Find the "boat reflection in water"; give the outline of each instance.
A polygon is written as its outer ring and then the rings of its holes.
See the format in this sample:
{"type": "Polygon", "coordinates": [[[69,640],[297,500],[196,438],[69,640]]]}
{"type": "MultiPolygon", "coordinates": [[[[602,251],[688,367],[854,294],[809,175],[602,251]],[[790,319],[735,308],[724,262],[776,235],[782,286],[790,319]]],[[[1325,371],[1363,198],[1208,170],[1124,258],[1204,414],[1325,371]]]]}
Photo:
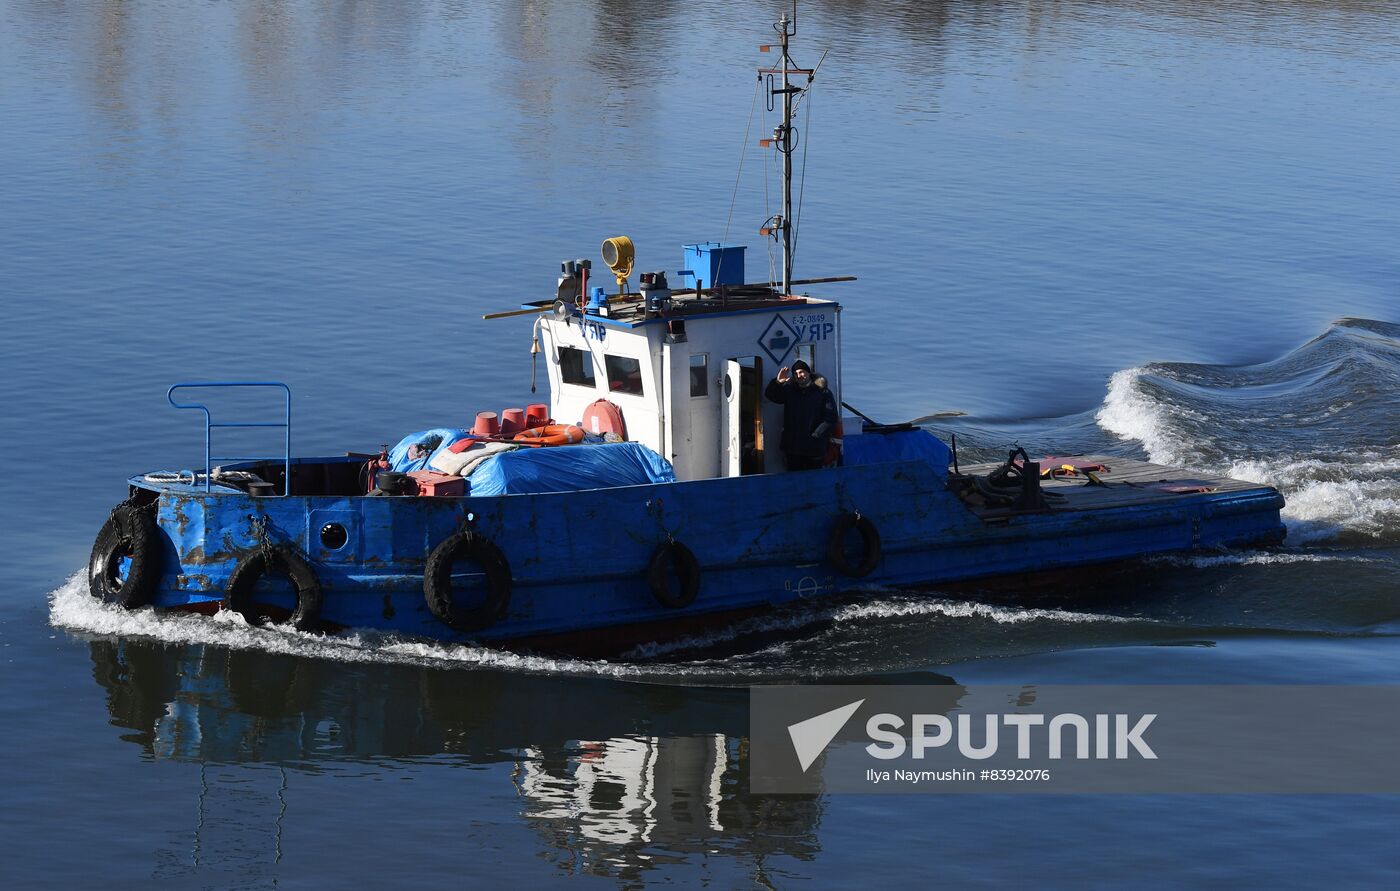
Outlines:
{"type": "MultiPolygon", "coordinates": [[[[748,792],[747,690],[631,683],[609,680],[381,664],[357,665],[201,645],[175,646],[132,640],[90,642],[95,678],[106,692],[111,721],[150,758],[202,765],[193,859],[214,857],[221,846],[241,860],[238,869],[248,876],[250,849],[266,853],[253,875],[275,875],[281,856],[284,814],[297,811],[298,774],[330,772],[361,762],[402,759],[407,769],[497,765],[502,782],[469,796],[434,779],[422,807],[494,822],[521,820],[544,838],[544,855],[562,871],[629,877],[664,864],[728,855],[739,872],[761,881],[770,854],[805,859],[817,854],[822,802],[818,796],[763,796],[748,792]]],[[[167,864],[157,875],[178,876],[177,864],[167,864]]]]}

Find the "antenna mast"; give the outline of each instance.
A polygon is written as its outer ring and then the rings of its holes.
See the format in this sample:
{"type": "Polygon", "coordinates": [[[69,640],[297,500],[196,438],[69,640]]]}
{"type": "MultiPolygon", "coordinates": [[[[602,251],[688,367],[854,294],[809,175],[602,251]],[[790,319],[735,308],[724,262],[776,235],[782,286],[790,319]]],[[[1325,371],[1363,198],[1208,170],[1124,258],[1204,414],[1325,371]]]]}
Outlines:
{"type": "MultiPolygon", "coordinates": [[[[783,192],[781,213],[770,219],[760,234],[778,236],[782,244],[782,293],[787,295],[792,281],[792,153],[795,147],[794,137],[796,132],[792,124],[792,114],[795,98],[807,88],[792,85],[789,79],[794,74],[806,75],[808,85],[813,78],[814,71],[796,67],[789,54],[789,41],[796,33],[796,0],[794,0],[791,19],[785,12],[780,21],[773,26],[780,36],[781,62],[780,67],[759,69],[760,77],[767,75],[769,97],[769,111],[773,110],[772,96],[782,96],[783,122],[774,128],[773,138],[759,141],[762,147],[775,147],[781,154],[783,161],[783,192]]],[[[759,47],[764,52],[771,51],[771,44],[759,47]]]]}

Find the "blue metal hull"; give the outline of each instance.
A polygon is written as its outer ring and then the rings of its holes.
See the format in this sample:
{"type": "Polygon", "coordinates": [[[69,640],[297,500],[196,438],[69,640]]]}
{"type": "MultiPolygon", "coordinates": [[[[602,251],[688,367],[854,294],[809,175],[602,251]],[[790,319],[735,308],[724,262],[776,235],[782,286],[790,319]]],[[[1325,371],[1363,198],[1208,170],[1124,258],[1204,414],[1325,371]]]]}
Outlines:
{"type": "MultiPolygon", "coordinates": [[[[1281,496],[1268,486],[1178,496],[1163,501],[1108,509],[1023,513],[989,519],[970,510],[931,467],[918,461],[561,493],[464,498],[332,496],[261,497],[175,485],[157,487],[133,478],[133,486],[160,491],[157,518],[163,553],[154,606],[217,609],[238,559],[257,549],[254,518],[266,517],[272,539],[293,544],[306,555],[325,593],[321,619],[329,626],[390,630],[442,640],[475,640],[578,651],[601,641],[657,639],[698,629],[716,619],[867,588],[941,583],[1102,563],[1160,553],[1282,541],[1281,496]],[[503,616],[490,627],[470,634],[454,631],[435,618],[425,602],[423,577],[429,551],[465,524],[498,546],[508,562],[512,591],[503,616]],[[648,582],[647,567],[659,545],[670,538],[690,548],[701,566],[699,593],[691,605],[673,609],[658,602],[648,582]],[[846,577],[828,559],[828,546],[837,518],[854,511],[874,522],[882,544],[874,570],[862,578],[846,577]],[[335,551],[325,547],[318,532],[329,522],[346,528],[349,542],[335,551]]],[[[258,598],[275,609],[292,607],[291,588],[269,578],[258,598]]],[[[453,584],[468,592],[475,578],[465,564],[453,584]]]]}

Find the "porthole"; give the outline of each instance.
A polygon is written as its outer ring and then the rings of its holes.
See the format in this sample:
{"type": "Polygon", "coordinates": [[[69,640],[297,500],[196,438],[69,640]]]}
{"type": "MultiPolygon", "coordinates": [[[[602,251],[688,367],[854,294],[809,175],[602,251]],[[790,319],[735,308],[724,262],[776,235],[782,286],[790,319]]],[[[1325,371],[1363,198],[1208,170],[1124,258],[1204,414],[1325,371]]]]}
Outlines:
{"type": "Polygon", "coordinates": [[[336,523],[328,523],[320,529],[320,539],[323,546],[330,551],[339,550],[348,543],[348,533],[343,525],[336,523]]]}

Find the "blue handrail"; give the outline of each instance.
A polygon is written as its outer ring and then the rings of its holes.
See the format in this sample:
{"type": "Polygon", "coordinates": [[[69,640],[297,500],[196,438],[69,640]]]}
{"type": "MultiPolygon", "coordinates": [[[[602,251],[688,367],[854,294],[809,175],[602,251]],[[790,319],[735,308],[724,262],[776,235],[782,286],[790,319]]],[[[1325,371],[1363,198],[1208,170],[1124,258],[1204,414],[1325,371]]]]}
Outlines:
{"type": "Polygon", "coordinates": [[[213,461],[246,461],[269,460],[277,456],[211,456],[211,429],[216,428],[275,428],[280,427],[284,429],[284,452],[282,458],[284,465],[284,487],[282,498],[290,494],[290,463],[291,399],[289,386],[280,382],[190,382],[173,385],[167,390],[167,401],[178,409],[193,409],[203,411],[205,418],[205,491],[211,491],[211,474],[213,461]],[[174,400],[173,395],[177,390],[188,389],[269,387],[282,389],[284,396],[284,422],[234,423],[213,423],[208,406],[196,403],[179,403],[174,400]]]}

